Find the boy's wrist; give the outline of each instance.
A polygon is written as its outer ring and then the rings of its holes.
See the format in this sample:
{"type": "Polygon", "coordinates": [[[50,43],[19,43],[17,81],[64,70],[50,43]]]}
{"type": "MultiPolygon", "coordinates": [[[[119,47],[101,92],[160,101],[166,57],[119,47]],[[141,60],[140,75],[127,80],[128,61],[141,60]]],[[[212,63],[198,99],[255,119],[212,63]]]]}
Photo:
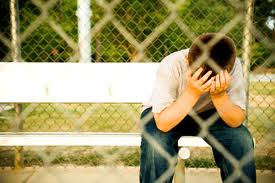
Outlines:
{"type": "Polygon", "coordinates": [[[210,95],[212,101],[215,107],[219,113],[221,112],[225,112],[223,111],[228,107],[226,107],[228,103],[228,96],[226,92],[224,92],[226,91],[210,95]]]}
{"type": "Polygon", "coordinates": [[[227,96],[227,95],[226,91],[221,91],[223,92],[215,93],[210,93],[210,96],[212,100],[215,99],[213,100],[217,99],[221,99],[227,96]]]}
{"type": "Polygon", "coordinates": [[[187,95],[192,98],[197,99],[199,99],[201,95],[202,94],[198,91],[195,91],[189,88],[188,87],[185,91],[186,95],[187,95]]]}
{"type": "Polygon", "coordinates": [[[185,90],[182,94],[181,101],[182,101],[181,103],[185,105],[188,109],[187,108],[188,113],[189,113],[191,109],[192,109],[199,99],[201,95],[198,93],[187,90],[185,90]]]}

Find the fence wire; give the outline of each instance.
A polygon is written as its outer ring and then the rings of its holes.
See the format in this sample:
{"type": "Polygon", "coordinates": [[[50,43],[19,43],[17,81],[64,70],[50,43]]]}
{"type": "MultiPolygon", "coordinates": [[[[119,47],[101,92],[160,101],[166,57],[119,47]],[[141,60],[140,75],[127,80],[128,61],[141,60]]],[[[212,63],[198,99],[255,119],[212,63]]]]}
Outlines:
{"type": "MultiPolygon", "coordinates": [[[[0,37],[0,62],[82,62],[137,62],[159,62],[166,56],[173,52],[190,47],[196,37],[205,32],[221,32],[232,38],[236,44],[238,57],[242,58],[248,89],[247,118],[245,123],[251,132],[256,144],[255,152],[257,168],[274,170],[275,158],[274,150],[275,146],[274,136],[275,122],[275,58],[274,7],[274,1],[270,1],[206,0],[155,0],[94,0],[90,2],[73,0],[38,0],[14,1],[1,2],[0,37]],[[91,7],[84,7],[85,11],[79,8],[79,1],[91,7]],[[84,31],[80,31],[79,18],[83,21],[84,31]],[[248,8],[251,8],[251,15],[247,16],[248,8]],[[252,19],[251,25],[246,21],[252,19]],[[81,58],[84,50],[85,57],[81,58]]],[[[34,104],[30,103],[18,104],[8,104],[0,103],[0,132],[139,132],[140,128],[137,122],[141,112],[141,104],[34,104]]],[[[45,147],[41,148],[33,147],[0,147],[0,167],[14,167],[16,157],[13,152],[23,153],[22,166],[27,167],[43,166],[48,168],[42,175],[51,174],[50,166],[99,166],[103,165],[114,167],[127,166],[139,166],[139,148],[81,147],[45,147]]],[[[193,118],[204,130],[199,134],[207,138],[232,164],[238,170],[243,165],[250,160],[251,154],[244,156],[239,163],[214,137],[209,134],[208,127],[195,113],[193,118]]],[[[193,147],[191,158],[185,162],[187,167],[202,167],[207,168],[216,167],[210,148],[203,148],[193,147]]],[[[149,134],[144,131],[144,135],[173,166],[175,157],[169,156],[149,134]]],[[[246,182],[250,182],[249,178],[240,171],[235,171],[226,182],[232,182],[239,177],[246,182]]],[[[172,167],[160,177],[159,182],[163,182],[173,171],[172,167]]],[[[122,174],[118,167],[116,171],[110,170],[111,174],[122,174]]]]}

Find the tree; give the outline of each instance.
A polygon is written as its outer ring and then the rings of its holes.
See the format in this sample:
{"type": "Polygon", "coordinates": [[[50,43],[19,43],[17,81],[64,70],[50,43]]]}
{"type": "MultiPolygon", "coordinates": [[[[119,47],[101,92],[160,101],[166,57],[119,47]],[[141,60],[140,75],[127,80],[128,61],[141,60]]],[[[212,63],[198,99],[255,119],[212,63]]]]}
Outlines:
{"type": "MultiPolygon", "coordinates": [[[[253,18],[254,20],[254,24],[259,31],[275,43],[275,31],[274,27],[275,21],[275,11],[274,9],[275,5],[275,1],[273,0],[256,0],[254,6],[254,14],[253,18]],[[268,21],[272,21],[273,19],[273,28],[268,26],[267,25],[268,21]]],[[[266,62],[266,58],[267,60],[271,55],[274,50],[270,49],[267,48],[260,40],[256,38],[254,43],[253,41],[252,46],[252,50],[251,69],[253,70],[260,67],[265,67],[274,68],[275,66],[275,60],[271,60],[270,62],[266,62]]]]}
{"type": "MultiPolygon", "coordinates": [[[[161,0],[124,0],[112,10],[113,16],[130,34],[130,35],[140,43],[150,36],[158,26],[162,24],[172,12],[161,0]]],[[[215,32],[219,31],[239,13],[239,9],[237,9],[227,1],[223,0],[185,0],[183,4],[177,6],[177,14],[182,20],[196,36],[206,32],[215,32]]],[[[21,43],[22,49],[21,51],[23,59],[27,62],[68,62],[75,52],[47,23],[43,23],[35,30],[21,43]]],[[[120,31],[109,21],[92,38],[92,57],[93,61],[102,62],[131,62],[135,58],[139,51],[132,43],[128,41],[120,31]]],[[[148,45],[144,51],[145,58],[139,62],[158,62],[167,55],[175,51],[189,47],[193,40],[190,39],[174,21],[163,31],[148,45]]],[[[47,19],[51,19],[55,21],[70,38],[77,43],[78,37],[76,9],[77,9],[77,0],[68,1],[66,0],[60,0],[49,10],[47,19]]],[[[274,0],[256,0],[255,7],[254,21],[259,30],[269,37],[271,37],[272,31],[266,26],[266,22],[269,17],[274,17],[274,0]]],[[[24,32],[31,23],[37,19],[42,13],[40,9],[33,4],[31,0],[19,1],[20,29],[20,33],[24,32]]],[[[259,39],[252,43],[252,70],[263,63],[270,55],[272,52],[263,46],[259,39]]],[[[9,5],[9,1],[4,1],[1,5],[1,13],[3,17],[0,21],[0,30],[6,37],[10,38],[9,5]]],[[[228,34],[236,42],[239,57],[242,53],[243,22],[238,22],[228,34]]],[[[91,6],[92,11],[91,24],[93,28],[99,21],[103,19],[107,12],[93,0],[91,6]]],[[[0,41],[0,57],[1,61],[7,55],[9,48],[0,41]]],[[[265,65],[272,68],[274,63],[269,63],[265,65]]]]}

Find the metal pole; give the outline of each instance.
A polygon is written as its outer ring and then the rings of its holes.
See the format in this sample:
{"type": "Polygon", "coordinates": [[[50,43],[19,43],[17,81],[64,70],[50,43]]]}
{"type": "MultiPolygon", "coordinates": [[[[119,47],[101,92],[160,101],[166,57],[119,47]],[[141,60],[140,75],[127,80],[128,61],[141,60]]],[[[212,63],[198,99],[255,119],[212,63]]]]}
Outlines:
{"type": "Polygon", "coordinates": [[[185,179],[186,178],[185,173],[185,160],[187,160],[190,156],[191,154],[189,149],[185,147],[181,147],[178,152],[178,159],[177,164],[175,169],[174,178],[174,183],[184,183],[186,182],[185,179]]]}
{"type": "MultiPolygon", "coordinates": [[[[15,116],[16,114],[15,119],[15,131],[18,132],[22,131],[23,129],[23,120],[21,116],[22,110],[22,105],[20,104],[14,104],[15,108],[15,113],[16,111],[15,116]]],[[[23,168],[23,146],[16,146],[15,149],[15,168],[17,169],[19,169],[23,168]]]]}
{"type": "Polygon", "coordinates": [[[253,0],[247,0],[245,1],[246,7],[246,11],[244,25],[243,38],[243,51],[242,58],[244,63],[243,67],[245,84],[246,92],[246,122],[246,126],[248,123],[248,114],[249,96],[249,82],[250,64],[250,60],[249,56],[250,56],[251,47],[250,47],[252,35],[250,30],[251,30],[253,11],[253,0]]]}
{"type": "Polygon", "coordinates": [[[178,156],[178,161],[175,169],[174,178],[174,183],[185,183],[185,160],[179,157],[178,156]]]}
{"type": "Polygon", "coordinates": [[[91,26],[90,19],[91,15],[90,0],[78,0],[77,14],[78,18],[78,42],[79,46],[80,58],[79,62],[84,63],[92,62],[91,61],[91,26]]]}
{"type": "MultiPolygon", "coordinates": [[[[18,1],[16,0],[10,0],[10,11],[11,31],[11,41],[12,61],[15,62],[19,62],[21,61],[20,52],[19,30],[19,20],[18,11],[19,13],[18,1]]],[[[23,121],[21,117],[22,108],[21,104],[14,104],[15,109],[16,113],[15,119],[16,131],[21,131],[23,127],[23,121]]],[[[23,150],[23,146],[17,146],[19,147],[15,147],[15,168],[17,168],[18,169],[23,167],[23,158],[22,154],[23,150]]]]}
{"type": "Polygon", "coordinates": [[[10,11],[11,29],[11,42],[12,60],[14,62],[19,62],[20,60],[20,47],[19,34],[18,23],[19,25],[19,20],[17,12],[18,12],[18,1],[16,0],[11,0],[10,3],[10,11]]]}

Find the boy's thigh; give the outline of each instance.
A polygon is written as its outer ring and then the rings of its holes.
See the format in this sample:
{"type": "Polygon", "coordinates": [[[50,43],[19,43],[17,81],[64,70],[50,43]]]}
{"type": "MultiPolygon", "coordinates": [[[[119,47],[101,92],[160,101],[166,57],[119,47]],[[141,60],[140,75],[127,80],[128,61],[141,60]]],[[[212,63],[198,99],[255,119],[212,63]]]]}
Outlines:
{"type": "Polygon", "coordinates": [[[250,147],[251,143],[253,146],[253,139],[248,129],[242,123],[242,125],[236,128],[232,128],[226,125],[217,125],[212,127],[212,129],[210,126],[210,132],[211,136],[215,138],[218,142],[225,143],[232,146],[237,145],[237,146],[240,145],[244,146],[249,145],[250,147]]]}
{"type": "Polygon", "coordinates": [[[142,130],[152,135],[157,134],[165,137],[167,136],[171,137],[180,138],[180,136],[196,136],[200,133],[201,127],[201,123],[209,123],[213,124],[208,127],[208,133],[213,137],[220,140],[217,141],[226,141],[226,139],[237,139],[250,140],[251,135],[250,134],[246,127],[242,125],[238,128],[232,128],[227,125],[220,117],[216,118],[212,118],[216,121],[206,121],[218,112],[214,108],[207,111],[200,113],[195,117],[191,115],[187,115],[181,122],[168,132],[161,132],[157,127],[153,116],[152,109],[150,108],[143,111],[141,116],[141,120],[142,130]],[[200,118],[200,122],[196,120],[198,116],[200,118]]]}

